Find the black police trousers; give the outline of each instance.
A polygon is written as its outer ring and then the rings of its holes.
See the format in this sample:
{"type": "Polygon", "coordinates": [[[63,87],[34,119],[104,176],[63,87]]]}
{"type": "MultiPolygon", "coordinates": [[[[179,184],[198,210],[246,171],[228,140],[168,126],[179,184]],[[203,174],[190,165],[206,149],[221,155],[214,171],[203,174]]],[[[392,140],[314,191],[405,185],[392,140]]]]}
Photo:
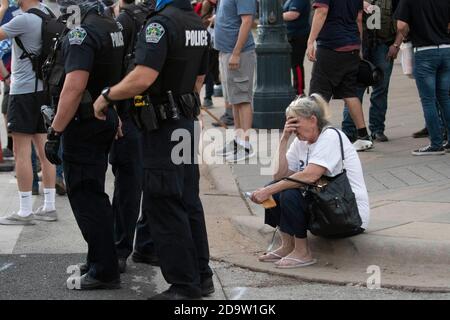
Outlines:
{"type": "Polygon", "coordinates": [[[112,166],[112,170],[115,177],[113,199],[112,203],[114,219],[115,242],[118,257],[126,260],[132,252],[135,232],[140,210],[142,189],[143,171],[142,139],[141,134],[133,122],[129,117],[125,116],[121,118],[122,122],[122,131],[124,136],[114,141],[110,153],[109,160],[112,166]]]}
{"type": "Polygon", "coordinates": [[[149,218],[150,226],[161,268],[162,274],[173,290],[192,297],[201,297],[200,281],[212,276],[212,272],[209,266],[209,249],[203,209],[199,195],[199,166],[194,162],[196,158],[194,130],[194,121],[182,117],[179,121],[167,120],[160,124],[160,130],[144,133],[144,167],[143,204],[143,213],[149,218]],[[172,133],[179,128],[190,135],[187,145],[191,145],[190,150],[184,150],[184,155],[189,160],[179,164],[175,164],[171,156],[173,147],[177,145],[180,140],[172,141],[172,133]]]}
{"type": "Polygon", "coordinates": [[[75,218],[83,236],[88,245],[87,261],[90,276],[101,281],[110,281],[119,278],[118,261],[114,243],[112,207],[108,196],[105,192],[105,177],[109,150],[116,133],[118,121],[115,111],[109,110],[106,121],[94,119],[80,121],[76,118],[69,125],[63,134],[63,162],[68,196],[75,218]]]}

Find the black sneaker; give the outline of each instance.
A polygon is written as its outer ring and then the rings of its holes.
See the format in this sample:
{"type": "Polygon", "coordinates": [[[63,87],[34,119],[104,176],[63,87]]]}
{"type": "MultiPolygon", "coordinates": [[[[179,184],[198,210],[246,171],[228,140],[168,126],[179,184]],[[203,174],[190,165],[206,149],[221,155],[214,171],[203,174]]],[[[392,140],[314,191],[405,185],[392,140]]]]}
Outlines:
{"type": "Polygon", "coordinates": [[[429,155],[444,155],[445,153],[446,152],[444,147],[435,148],[430,145],[427,146],[423,147],[416,150],[412,151],[412,155],[418,156],[429,155]]]}
{"type": "Polygon", "coordinates": [[[446,153],[450,153],[450,142],[448,142],[444,144],[443,147],[446,153]]]}
{"type": "Polygon", "coordinates": [[[8,148],[3,148],[2,151],[3,156],[4,160],[14,160],[14,156],[13,151],[8,148]]]}
{"type": "Polygon", "coordinates": [[[382,132],[380,133],[372,133],[371,137],[373,141],[383,142],[387,142],[389,140],[387,136],[383,133],[382,132]]]}
{"type": "MultiPolygon", "coordinates": [[[[226,116],[222,116],[220,119],[221,122],[227,126],[233,126],[234,124],[234,119],[231,117],[226,116]]],[[[212,125],[216,127],[221,127],[222,125],[221,123],[217,122],[213,122],[212,125]]]]}
{"type": "MultiPolygon", "coordinates": [[[[121,283],[120,278],[111,281],[105,282],[96,279],[90,276],[88,272],[79,278],[79,286],[72,289],[79,290],[83,290],[112,289],[120,289],[121,287],[121,283]]],[[[68,281],[71,281],[71,278],[69,277],[68,281]]]]}
{"type": "Polygon", "coordinates": [[[67,195],[66,194],[67,192],[66,187],[64,181],[65,180],[61,177],[57,177],[56,180],[55,185],[56,193],[61,196],[67,195]]]}
{"type": "Polygon", "coordinates": [[[428,135],[428,130],[426,127],[412,134],[412,137],[415,138],[421,138],[428,137],[429,133],[428,135]]]}

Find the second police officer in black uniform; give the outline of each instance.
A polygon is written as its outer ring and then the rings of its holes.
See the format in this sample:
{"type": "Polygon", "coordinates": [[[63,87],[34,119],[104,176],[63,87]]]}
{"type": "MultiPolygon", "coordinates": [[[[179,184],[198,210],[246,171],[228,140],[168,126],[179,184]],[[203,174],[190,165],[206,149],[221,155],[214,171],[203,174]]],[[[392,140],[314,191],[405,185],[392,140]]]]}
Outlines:
{"type": "Polygon", "coordinates": [[[136,51],[136,67],[125,79],[115,86],[105,88],[100,96],[94,104],[97,119],[105,119],[104,111],[108,104],[144,93],[144,97],[134,98],[139,110],[138,119],[143,128],[144,174],[143,214],[148,215],[162,273],[166,281],[171,285],[169,289],[151,298],[154,299],[198,299],[213,292],[212,271],[209,266],[209,250],[203,209],[199,196],[199,169],[196,161],[194,132],[195,120],[199,112],[200,105],[197,93],[202,86],[207,65],[208,34],[200,19],[193,11],[189,0],[158,0],[156,9],[139,36],[136,51]],[[179,128],[190,132],[191,153],[183,156],[189,160],[177,165],[171,158],[172,149],[181,141],[172,141],[172,133],[179,128]]]}
{"type": "MultiPolygon", "coordinates": [[[[114,185],[114,194],[112,202],[114,218],[115,239],[117,252],[119,260],[119,270],[125,273],[127,257],[132,253],[137,220],[140,212],[143,174],[142,157],[142,142],[141,133],[131,119],[130,108],[133,101],[129,99],[116,103],[118,113],[121,123],[122,137],[115,140],[112,146],[109,158],[115,178],[114,185]]],[[[125,47],[123,62],[116,68],[122,68],[121,78],[125,77],[134,65],[133,55],[138,33],[154,6],[149,1],[136,5],[134,0],[118,0],[119,14],[116,18],[120,29],[122,30],[125,47]]],[[[143,255],[142,258],[155,257],[154,250],[152,250],[152,237],[145,239],[145,248],[152,251],[145,251],[141,249],[133,254],[133,260],[138,255],[143,255]]],[[[142,236],[140,230],[148,230],[147,224],[143,227],[138,225],[136,246],[141,248],[142,236]]]]}
{"type": "Polygon", "coordinates": [[[92,104],[103,88],[116,83],[120,80],[120,68],[116,67],[122,63],[124,46],[122,33],[114,20],[100,14],[100,3],[96,0],[58,0],[58,3],[63,9],[75,4],[80,8],[81,24],[70,31],[64,39],[62,46],[64,61],[65,80],[60,96],[56,115],[49,132],[45,150],[47,158],[54,164],[60,163],[58,152],[61,136],[63,137],[63,153],[64,169],[69,200],[77,222],[82,234],[88,245],[87,263],[80,267],[82,276],[72,289],[120,288],[120,279],[117,254],[114,244],[112,207],[105,189],[105,177],[108,153],[118,127],[117,113],[111,108],[105,109],[106,121],[95,120],[92,104]]]}

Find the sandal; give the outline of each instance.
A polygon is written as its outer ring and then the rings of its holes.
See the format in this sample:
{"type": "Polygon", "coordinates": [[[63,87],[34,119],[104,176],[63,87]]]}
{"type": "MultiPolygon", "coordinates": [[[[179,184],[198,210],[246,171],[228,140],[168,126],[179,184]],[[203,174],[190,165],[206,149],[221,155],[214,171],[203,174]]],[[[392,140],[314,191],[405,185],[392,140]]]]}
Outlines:
{"type": "Polygon", "coordinates": [[[278,263],[276,263],[276,267],[282,269],[288,269],[295,268],[304,267],[315,264],[317,261],[316,259],[312,259],[308,261],[304,261],[296,258],[286,257],[284,257],[280,259],[278,263]],[[293,261],[293,263],[283,264],[282,263],[286,261],[293,261]]]}
{"type": "Polygon", "coordinates": [[[276,262],[282,259],[283,257],[280,255],[274,252],[268,252],[263,255],[257,258],[261,262],[276,262]]]}

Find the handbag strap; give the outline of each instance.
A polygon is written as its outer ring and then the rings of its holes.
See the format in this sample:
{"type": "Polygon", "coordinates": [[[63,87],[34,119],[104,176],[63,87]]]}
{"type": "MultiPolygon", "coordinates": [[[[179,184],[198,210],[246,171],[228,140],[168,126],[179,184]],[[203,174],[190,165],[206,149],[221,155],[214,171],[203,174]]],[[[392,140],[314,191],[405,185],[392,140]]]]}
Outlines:
{"type": "Polygon", "coordinates": [[[331,127],[326,127],[325,130],[328,129],[332,129],[338,134],[340,145],[341,154],[342,164],[342,171],[344,171],[344,162],[345,158],[344,154],[343,141],[341,135],[337,129],[333,127],[329,126],[331,127]]]}

